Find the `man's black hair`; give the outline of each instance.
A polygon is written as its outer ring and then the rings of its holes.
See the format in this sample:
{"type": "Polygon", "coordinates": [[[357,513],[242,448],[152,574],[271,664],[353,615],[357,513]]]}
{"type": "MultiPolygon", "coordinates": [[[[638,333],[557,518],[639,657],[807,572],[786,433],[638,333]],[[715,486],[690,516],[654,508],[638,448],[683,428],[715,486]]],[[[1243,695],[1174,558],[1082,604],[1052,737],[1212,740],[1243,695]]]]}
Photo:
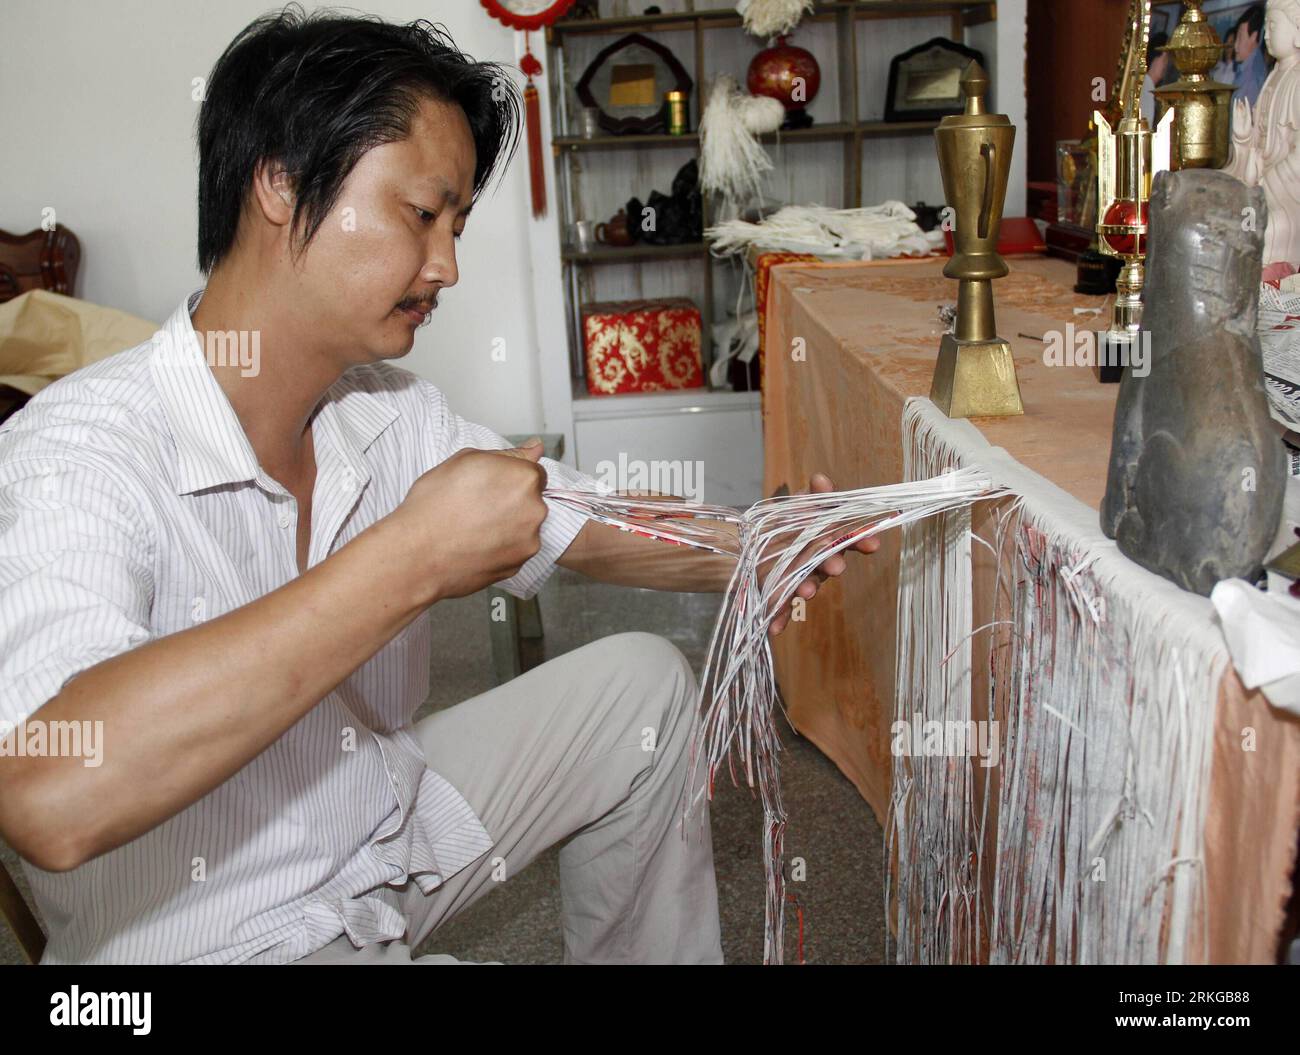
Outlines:
{"type": "Polygon", "coordinates": [[[372,17],[344,17],[326,10],[307,15],[294,3],[280,11],[257,19],[237,35],[213,67],[198,118],[199,174],[198,213],[198,264],[207,275],[233,247],[243,204],[259,161],[276,159],[289,171],[296,197],[292,229],[300,235],[299,249],[304,249],[336,202],[343,183],[363,154],[373,147],[406,138],[422,96],[458,105],[465,112],[477,152],[472,194],[476,199],[497,168],[506,165],[518,144],[521,117],[518,90],[506,69],[495,63],[476,62],[458,50],[444,28],[421,19],[408,25],[393,25],[372,17]]]}
{"type": "Polygon", "coordinates": [[[1265,14],[1264,5],[1258,3],[1253,5],[1240,16],[1234,28],[1239,29],[1244,24],[1247,28],[1248,33],[1260,38],[1265,24],[1265,14]]]}

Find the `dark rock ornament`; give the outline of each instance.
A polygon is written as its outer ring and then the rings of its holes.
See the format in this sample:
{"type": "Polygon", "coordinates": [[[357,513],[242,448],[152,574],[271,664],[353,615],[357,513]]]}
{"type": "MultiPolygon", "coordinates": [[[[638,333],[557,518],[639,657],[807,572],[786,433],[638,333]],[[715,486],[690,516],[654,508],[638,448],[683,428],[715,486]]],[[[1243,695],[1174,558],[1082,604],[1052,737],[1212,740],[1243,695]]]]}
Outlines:
{"type": "Polygon", "coordinates": [[[1186,589],[1206,596],[1222,578],[1256,579],[1280,523],[1286,477],[1282,442],[1269,414],[1256,328],[1261,264],[1267,218],[1263,193],[1218,170],[1189,169],[1156,175],[1150,201],[1150,237],[1143,328],[1145,363],[1133,362],[1124,372],[1116,406],[1107,488],[1101,507],[1101,527],[1126,557],[1186,589]]]}

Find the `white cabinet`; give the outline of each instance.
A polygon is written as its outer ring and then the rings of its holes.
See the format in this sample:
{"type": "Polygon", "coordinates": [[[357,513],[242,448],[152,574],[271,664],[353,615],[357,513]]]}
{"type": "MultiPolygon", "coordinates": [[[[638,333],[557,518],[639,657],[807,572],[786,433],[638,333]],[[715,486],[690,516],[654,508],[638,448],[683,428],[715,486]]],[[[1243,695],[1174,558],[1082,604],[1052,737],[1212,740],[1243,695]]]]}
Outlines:
{"type": "Polygon", "coordinates": [[[620,488],[667,491],[713,504],[745,506],[761,498],[763,466],[761,417],[758,393],[695,392],[593,397],[573,401],[576,465],[582,471],[604,479],[614,473],[612,484],[620,488]]]}

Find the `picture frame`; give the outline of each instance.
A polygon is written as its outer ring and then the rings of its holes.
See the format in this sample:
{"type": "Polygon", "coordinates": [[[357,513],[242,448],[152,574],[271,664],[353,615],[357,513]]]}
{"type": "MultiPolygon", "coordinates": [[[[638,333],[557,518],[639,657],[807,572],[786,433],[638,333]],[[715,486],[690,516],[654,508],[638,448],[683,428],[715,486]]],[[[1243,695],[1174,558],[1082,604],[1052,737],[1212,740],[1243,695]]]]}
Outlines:
{"type": "Polygon", "coordinates": [[[965,98],[960,86],[960,75],[972,60],[985,65],[983,52],[941,37],[935,37],[896,56],[891,60],[884,118],[888,122],[935,120],[965,112],[965,98]]]}
{"type": "Polygon", "coordinates": [[[667,127],[667,108],[664,96],[667,91],[676,90],[691,93],[695,84],[682,64],[666,46],[640,33],[631,33],[613,42],[594,57],[575,87],[575,92],[582,105],[597,109],[600,128],[613,135],[646,134],[665,131],[667,127]],[[620,94],[624,102],[613,101],[620,94]],[[628,60],[620,65],[619,59],[628,60]]]}

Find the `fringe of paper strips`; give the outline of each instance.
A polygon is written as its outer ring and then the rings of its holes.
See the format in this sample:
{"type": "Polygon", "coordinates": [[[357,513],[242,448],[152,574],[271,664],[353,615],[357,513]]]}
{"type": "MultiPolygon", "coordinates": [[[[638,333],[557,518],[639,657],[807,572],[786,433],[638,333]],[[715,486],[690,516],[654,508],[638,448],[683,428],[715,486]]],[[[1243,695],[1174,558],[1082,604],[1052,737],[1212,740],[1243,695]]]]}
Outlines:
{"type": "Polygon", "coordinates": [[[885,851],[897,870],[886,891],[886,910],[896,912],[898,963],[1183,963],[1206,955],[1202,843],[1218,687],[1227,659],[1208,604],[1132,564],[1101,534],[1097,513],[990,445],[969,422],[948,420],[928,400],[910,399],[903,417],[905,479],[975,469],[1019,497],[992,508],[997,601],[987,626],[972,627],[972,537],[970,508],[959,507],[905,527],[900,567],[895,721],[953,723],[931,728],[967,730],[990,716],[1001,723],[999,765],[982,768],[980,760],[895,752],[885,851]],[[972,700],[972,653],[990,656],[987,699],[972,700]]]}
{"type": "MultiPolygon", "coordinates": [[[[692,785],[700,764],[707,766],[707,779],[700,794],[712,799],[716,773],[723,764],[737,787],[741,771],[750,790],[757,786],[764,814],[764,862],[767,886],[764,963],[782,963],[784,903],[783,838],[787,818],[780,794],[778,753],[781,747],[775,713],[779,703],[767,629],[801,583],[827,558],[886,530],[969,509],[971,502],[1001,494],[990,490],[988,475],[974,469],[943,473],[935,479],[858,490],[777,497],[757,502],[742,514],[728,507],[628,497],[598,492],[547,489],[545,496],[594,520],[640,535],[738,557],[712,637],[700,688],[701,727],[692,751],[692,785]],[[736,524],[735,536],[719,524],[736,524]]],[[[699,805],[699,797],[685,805],[684,823],[699,805]]]]}

